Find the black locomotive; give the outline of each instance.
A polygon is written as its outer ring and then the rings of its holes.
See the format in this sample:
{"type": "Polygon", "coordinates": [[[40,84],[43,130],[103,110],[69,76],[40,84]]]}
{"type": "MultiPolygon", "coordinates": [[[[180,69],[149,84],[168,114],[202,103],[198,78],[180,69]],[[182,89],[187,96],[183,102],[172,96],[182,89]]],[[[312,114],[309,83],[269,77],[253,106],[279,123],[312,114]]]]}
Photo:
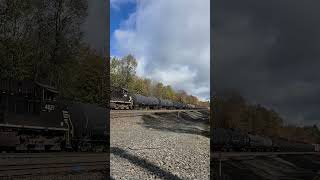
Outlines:
{"type": "Polygon", "coordinates": [[[57,100],[58,90],[55,88],[39,82],[26,81],[0,80],[0,150],[3,151],[101,151],[106,150],[107,138],[106,128],[107,118],[107,109],[94,104],[87,104],[61,101],[57,100]]]}
{"type": "Polygon", "coordinates": [[[133,109],[133,105],[132,98],[129,94],[127,89],[123,88],[119,88],[111,86],[113,87],[110,88],[111,92],[110,108],[113,109],[133,109]]]}
{"type": "Polygon", "coordinates": [[[212,134],[213,135],[211,145],[213,151],[258,151],[262,152],[264,151],[268,152],[272,151],[276,152],[280,151],[281,152],[315,152],[313,151],[320,152],[320,144],[311,144],[300,142],[289,141],[286,139],[277,137],[269,138],[271,137],[261,136],[256,134],[248,133],[240,132],[242,131],[236,129],[214,128],[212,134]]]}
{"type": "Polygon", "coordinates": [[[111,87],[111,93],[110,108],[113,109],[166,109],[194,109],[201,108],[194,105],[182,103],[180,102],[175,102],[167,99],[163,99],[151,96],[145,96],[138,94],[133,93],[129,93],[127,89],[123,88],[115,87],[111,87]]]}

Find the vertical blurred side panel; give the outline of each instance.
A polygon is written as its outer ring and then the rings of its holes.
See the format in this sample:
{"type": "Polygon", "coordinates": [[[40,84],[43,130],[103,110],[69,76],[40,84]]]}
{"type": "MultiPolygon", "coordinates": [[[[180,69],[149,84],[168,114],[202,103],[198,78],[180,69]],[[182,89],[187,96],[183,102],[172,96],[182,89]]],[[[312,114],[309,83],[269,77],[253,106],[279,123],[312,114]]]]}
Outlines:
{"type": "Polygon", "coordinates": [[[214,59],[213,57],[214,51],[213,38],[214,40],[213,33],[214,14],[214,2],[216,1],[211,1],[210,4],[210,179],[212,179],[214,178],[213,173],[214,172],[213,167],[213,134],[214,112],[213,114],[214,109],[213,104],[214,98],[214,88],[213,73],[214,59]]]}
{"type": "Polygon", "coordinates": [[[110,178],[110,0],[106,0],[107,2],[106,14],[107,18],[106,17],[107,22],[106,24],[107,26],[105,30],[107,34],[106,37],[106,50],[107,72],[107,78],[106,83],[107,81],[106,92],[106,97],[107,115],[106,117],[107,119],[106,127],[107,133],[108,154],[107,167],[107,173],[106,177],[110,178]]]}

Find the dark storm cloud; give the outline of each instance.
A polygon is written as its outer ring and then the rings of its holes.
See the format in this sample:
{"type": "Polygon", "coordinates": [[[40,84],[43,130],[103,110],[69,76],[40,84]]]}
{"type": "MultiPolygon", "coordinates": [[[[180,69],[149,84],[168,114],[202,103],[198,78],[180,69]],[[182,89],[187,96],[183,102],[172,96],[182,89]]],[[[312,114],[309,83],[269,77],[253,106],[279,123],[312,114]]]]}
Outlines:
{"type": "Polygon", "coordinates": [[[105,51],[107,46],[107,43],[109,43],[107,39],[107,13],[109,9],[107,5],[108,1],[106,0],[88,0],[88,15],[82,27],[82,28],[84,35],[84,41],[87,43],[99,53],[106,55],[105,51]]]}
{"type": "Polygon", "coordinates": [[[320,122],[320,113],[317,108],[320,106],[320,48],[320,12],[317,7],[320,7],[320,1],[311,0],[307,1],[295,0],[277,0],[267,1],[245,0],[240,1],[236,0],[217,0],[214,5],[213,39],[214,43],[214,65],[213,69],[214,79],[214,91],[219,92],[226,88],[236,89],[247,98],[250,102],[263,104],[276,110],[290,122],[308,124],[320,122]]]}

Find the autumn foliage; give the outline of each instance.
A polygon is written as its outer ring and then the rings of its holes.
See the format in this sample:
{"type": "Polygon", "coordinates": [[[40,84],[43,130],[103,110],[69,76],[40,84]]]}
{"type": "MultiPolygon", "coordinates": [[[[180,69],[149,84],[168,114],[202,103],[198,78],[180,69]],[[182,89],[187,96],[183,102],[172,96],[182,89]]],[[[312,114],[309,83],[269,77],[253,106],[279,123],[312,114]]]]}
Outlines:
{"type": "Polygon", "coordinates": [[[112,57],[110,65],[111,66],[110,71],[111,85],[115,87],[122,87],[126,88],[131,92],[140,94],[146,96],[154,96],[159,98],[168,99],[174,101],[181,102],[187,104],[192,104],[196,105],[209,106],[209,102],[202,102],[198,100],[198,98],[192,95],[188,94],[183,90],[175,90],[169,85],[164,85],[163,83],[159,82],[152,81],[151,79],[140,77],[136,74],[136,70],[138,63],[134,56],[128,55],[122,58],[112,57]]]}
{"type": "Polygon", "coordinates": [[[261,135],[272,137],[281,137],[289,140],[301,142],[312,143],[320,143],[320,130],[316,125],[312,126],[308,126],[300,127],[293,125],[285,125],[285,120],[278,113],[273,110],[258,104],[256,105],[247,103],[245,99],[238,93],[234,92],[228,92],[214,97],[213,105],[213,121],[211,122],[213,127],[228,128],[238,128],[245,132],[249,132],[261,135]]]}

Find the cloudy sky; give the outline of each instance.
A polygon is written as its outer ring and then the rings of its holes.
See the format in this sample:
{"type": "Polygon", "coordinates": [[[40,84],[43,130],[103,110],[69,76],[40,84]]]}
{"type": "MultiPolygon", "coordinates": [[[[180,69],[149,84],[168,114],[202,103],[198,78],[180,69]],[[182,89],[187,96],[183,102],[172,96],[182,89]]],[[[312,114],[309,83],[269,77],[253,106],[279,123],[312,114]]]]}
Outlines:
{"type": "Polygon", "coordinates": [[[317,7],[320,7],[320,1],[310,0],[306,1],[296,0],[271,0],[267,1],[245,0],[219,0],[215,2],[213,10],[214,14],[213,24],[214,62],[213,72],[214,84],[214,91],[218,92],[224,89],[236,89],[242,94],[251,102],[263,104],[276,110],[290,123],[301,125],[306,124],[313,124],[320,123],[320,50],[320,12],[317,7]]]}
{"type": "Polygon", "coordinates": [[[110,21],[111,55],[121,57],[129,53],[133,54],[137,58],[138,62],[137,74],[141,76],[147,77],[165,84],[171,85],[176,89],[182,89],[202,99],[209,99],[210,87],[209,81],[210,77],[210,9],[209,0],[115,0],[111,0],[111,17],[110,21]]]}

